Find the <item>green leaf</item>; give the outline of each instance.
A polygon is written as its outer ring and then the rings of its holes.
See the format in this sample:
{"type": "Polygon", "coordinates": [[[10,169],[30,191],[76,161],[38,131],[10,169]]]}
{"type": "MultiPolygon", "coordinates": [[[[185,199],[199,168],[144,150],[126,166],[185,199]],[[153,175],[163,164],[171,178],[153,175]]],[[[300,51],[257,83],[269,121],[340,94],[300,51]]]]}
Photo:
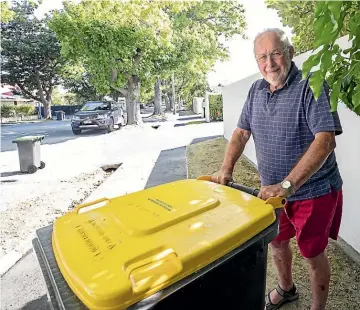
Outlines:
{"type": "Polygon", "coordinates": [[[350,103],[346,96],[342,91],[339,96],[339,98],[345,105],[349,107],[350,105],[350,103]]]}
{"type": "Polygon", "coordinates": [[[338,28],[337,24],[332,22],[330,18],[327,15],[327,17],[323,19],[325,20],[324,24],[320,25],[321,29],[318,29],[318,32],[315,32],[316,39],[315,40],[314,47],[315,49],[322,45],[327,44],[331,44],[335,39],[339,31],[338,28]]]}
{"type": "Polygon", "coordinates": [[[353,15],[349,22],[349,29],[351,34],[356,35],[358,26],[359,25],[358,22],[360,22],[360,13],[356,13],[358,14],[353,15]]]}
{"type": "Polygon", "coordinates": [[[324,77],[326,73],[330,66],[331,66],[332,62],[332,52],[329,50],[325,50],[322,57],[321,58],[321,65],[320,67],[323,75],[324,77]]]}
{"type": "Polygon", "coordinates": [[[322,11],[324,10],[326,3],[325,1],[316,1],[315,8],[315,16],[319,16],[322,11]]]}
{"type": "MultiPolygon", "coordinates": [[[[335,90],[332,96],[332,108],[335,109],[335,98],[340,84],[341,85],[338,94],[341,101],[356,113],[360,115],[360,105],[354,110],[353,101],[353,96],[358,99],[358,88],[354,89],[360,82],[360,13],[360,1],[293,1],[271,0],[270,7],[276,10],[283,24],[292,28],[294,34],[292,40],[297,55],[307,51],[319,48],[324,47],[320,53],[322,58],[320,68],[321,73],[316,73],[311,79],[312,83],[318,76],[323,78],[326,70],[326,80],[332,90],[335,84],[335,90]],[[335,44],[336,38],[348,34],[350,43],[352,46],[343,53],[342,48],[335,44]],[[329,54],[327,50],[331,52],[334,59],[330,62],[329,54]],[[326,45],[333,46],[332,48],[327,48],[326,45]]],[[[314,61],[314,57],[310,57],[303,65],[303,79],[308,78],[308,73],[317,70],[319,61],[314,61]]],[[[316,91],[314,84],[312,88],[316,91]]]]}
{"type": "Polygon", "coordinates": [[[322,75],[320,69],[312,74],[309,80],[310,86],[311,90],[312,89],[314,96],[315,99],[317,100],[319,97],[321,93],[322,88],[324,79],[322,75]]]}
{"type": "Polygon", "coordinates": [[[311,56],[303,63],[302,68],[302,78],[305,79],[307,78],[310,72],[310,70],[318,64],[321,58],[323,51],[321,50],[316,54],[311,56]]]}
{"type": "Polygon", "coordinates": [[[352,98],[352,102],[355,110],[356,109],[359,107],[360,107],[360,84],[359,84],[355,87],[354,92],[352,98]]]}
{"type": "Polygon", "coordinates": [[[341,87],[341,81],[337,80],[332,87],[332,92],[331,90],[330,98],[331,112],[333,112],[337,110],[338,103],[339,99],[339,95],[341,87]]]}
{"type": "Polygon", "coordinates": [[[342,86],[343,91],[344,89],[345,94],[345,96],[348,91],[350,86],[351,81],[351,77],[349,76],[344,77],[346,78],[342,78],[341,82],[342,86]]]}
{"type": "Polygon", "coordinates": [[[340,48],[338,44],[336,44],[332,47],[334,48],[332,49],[334,54],[338,53],[340,50],[340,48]]]}
{"type": "Polygon", "coordinates": [[[358,71],[359,69],[360,71],[360,62],[353,62],[350,67],[348,71],[346,76],[350,78],[354,75],[356,76],[358,71]]]}
{"type": "Polygon", "coordinates": [[[324,25],[329,22],[330,22],[330,18],[328,16],[322,15],[315,19],[314,26],[314,30],[316,38],[317,37],[321,37],[322,31],[323,33],[324,25]]]}
{"type": "Polygon", "coordinates": [[[338,21],[341,13],[341,8],[343,4],[343,1],[331,1],[327,2],[328,9],[330,10],[336,20],[338,21]]]}

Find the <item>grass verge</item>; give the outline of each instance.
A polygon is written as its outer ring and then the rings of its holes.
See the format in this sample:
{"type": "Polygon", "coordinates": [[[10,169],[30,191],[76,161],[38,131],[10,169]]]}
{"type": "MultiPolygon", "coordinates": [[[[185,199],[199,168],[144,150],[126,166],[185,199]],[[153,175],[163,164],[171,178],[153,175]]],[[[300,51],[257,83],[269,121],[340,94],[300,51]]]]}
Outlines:
{"type": "MultiPolygon", "coordinates": [[[[360,310],[360,266],[350,259],[339,247],[336,242],[330,241],[327,252],[331,265],[332,273],[327,310],[360,310]]],[[[187,157],[189,178],[196,178],[201,175],[209,175],[218,171],[222,162],[226,147],[227,141],[223,138],[218,138],[187,146],[187,157]]],[[[294,303],[283,306],[281,309],[288,310],[305,310],[310,309],[311,301],[311,288],[308,276],[306,262],[301,256],[296,246],[296,242],[292,239],[292,246],[294,254],[293,269],[294,281],[298,286],[300,293],[300,299],[294,303]]],[[[259,187],[260,183],[257,171],[251,162],[250,163],[243,155],[235,166],[233,178],[236,182],[253,187],[259,187]]],[[[270,254],[268,259],[267,286],[267,290],[274,288],[277,282],[276,271],[270,254]]]]}

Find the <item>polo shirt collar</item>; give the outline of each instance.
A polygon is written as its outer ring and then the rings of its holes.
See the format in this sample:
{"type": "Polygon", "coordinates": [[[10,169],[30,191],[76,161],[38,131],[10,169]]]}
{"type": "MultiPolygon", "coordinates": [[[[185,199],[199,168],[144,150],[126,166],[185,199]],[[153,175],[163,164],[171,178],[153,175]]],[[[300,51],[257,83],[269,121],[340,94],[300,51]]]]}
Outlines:
{"type": "MultiPolygon", "coordinates": [[[[293,61],[291,63],[291,67],[290,69],[284,85],[284,86],[286,85],[288,86],[297,74],[299,71],[299,70],[293,61]]],[[[268,90],[269,88],[269,83],[264,79],[262,79],[259,85],[258,89],[261,90],[268,90]]]]}

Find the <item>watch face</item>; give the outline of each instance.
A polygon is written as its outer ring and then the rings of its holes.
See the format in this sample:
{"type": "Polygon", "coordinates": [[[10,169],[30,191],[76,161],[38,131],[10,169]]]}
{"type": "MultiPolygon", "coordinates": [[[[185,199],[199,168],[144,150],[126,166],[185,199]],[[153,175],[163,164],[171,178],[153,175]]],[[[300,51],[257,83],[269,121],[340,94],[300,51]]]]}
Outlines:
{"type": "Polygon", "coordinates": [[[287,180],[283,182],[282,185],[283,188],[287,189],[291,187],[291,185],[290,181],[287,180]]]}

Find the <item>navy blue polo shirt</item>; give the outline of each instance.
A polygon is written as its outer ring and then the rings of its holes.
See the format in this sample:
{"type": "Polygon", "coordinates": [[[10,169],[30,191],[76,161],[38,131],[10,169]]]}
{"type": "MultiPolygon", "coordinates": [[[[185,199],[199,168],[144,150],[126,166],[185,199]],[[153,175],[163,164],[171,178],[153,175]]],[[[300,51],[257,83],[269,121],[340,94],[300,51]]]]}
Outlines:
{"type": "MultiPolygon", "coordinates": [[[[281,182],[292,170],[314,140],[316,132],[333,132],[337,135],[343,132],[337,112],[330,112],[329,91],[327,84],[324,84],[320,97],[315,101],[308,79],[302,81],[302,74],[293,62],[284,87],[271,93],[269,89],[269,83],[262,79],[255,82],[250,89],[237,126],[252,133],[255,145],[258,168],[262,186],[275,184],[281,182]]],[[[289,201],[309,199],[321,196],[331,192],[331,187],[339,191],[342,186],[342,181],[334,152],[332,152],[323,165],[293,196],[289,197],[289,201]]]]}

